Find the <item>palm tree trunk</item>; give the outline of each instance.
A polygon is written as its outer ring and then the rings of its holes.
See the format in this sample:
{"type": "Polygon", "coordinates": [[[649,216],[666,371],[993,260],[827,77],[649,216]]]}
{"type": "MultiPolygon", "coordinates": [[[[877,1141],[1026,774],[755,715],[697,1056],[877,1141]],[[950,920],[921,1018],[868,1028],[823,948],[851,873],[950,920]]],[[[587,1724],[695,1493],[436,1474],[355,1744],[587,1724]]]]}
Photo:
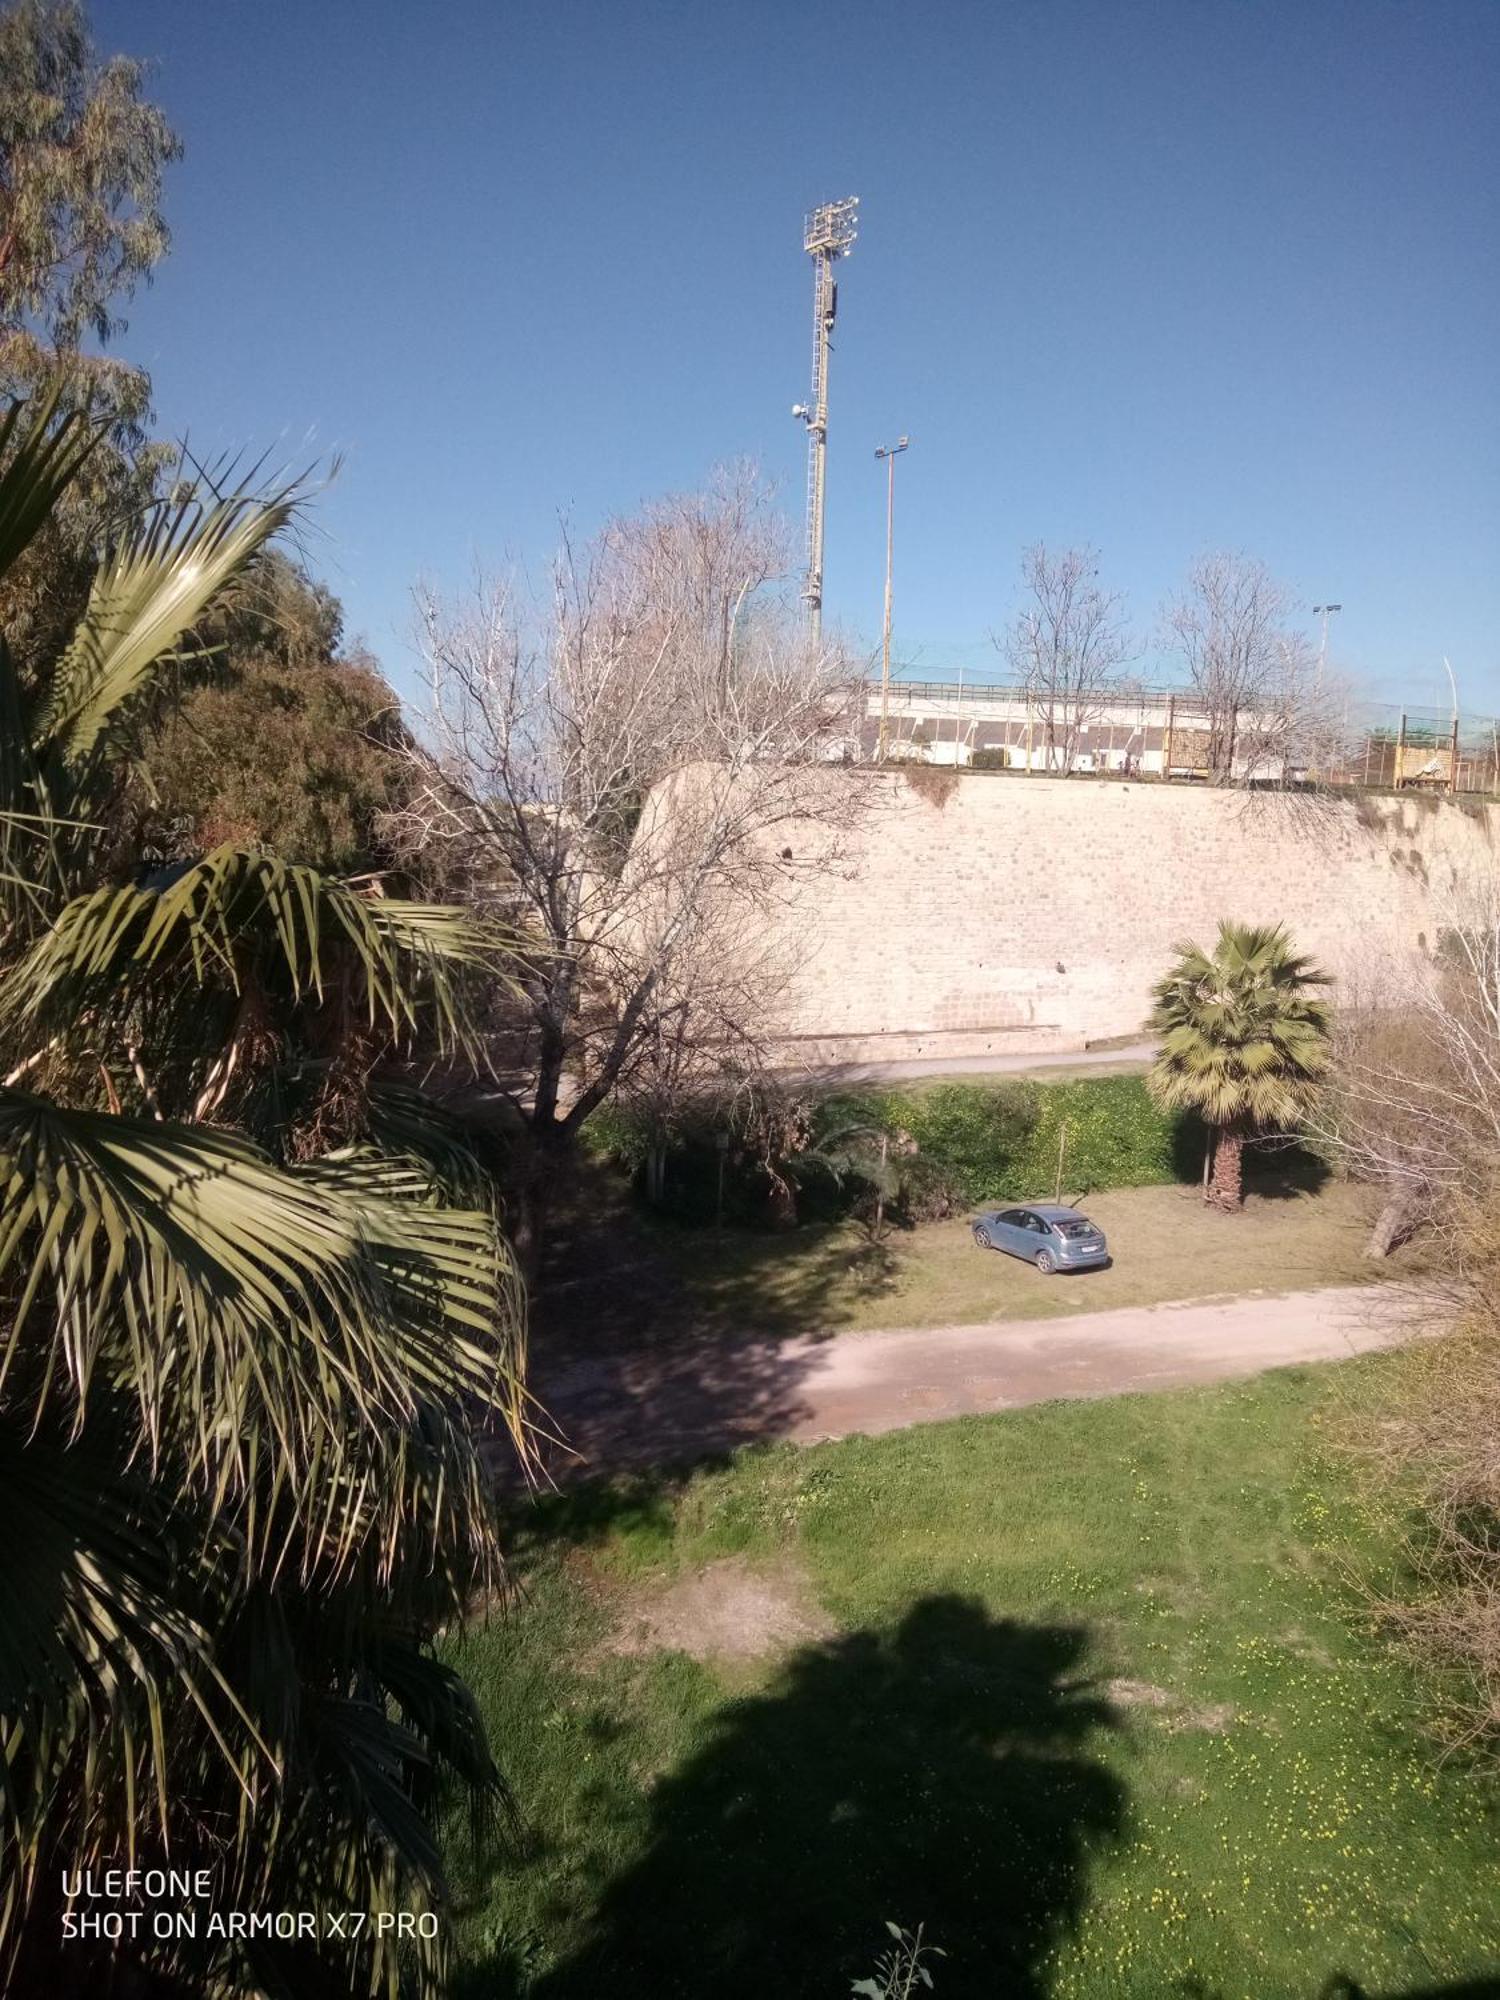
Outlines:
{"type": "Polygon", "coordinates": [[[1210,1204],[1227,1211],[1237,1211],[1243,1204],[1243,1160],[1244,1132],[1234,1125],[1227,1125],[1217,1130],[1208,1196],[1210,1204]]]}

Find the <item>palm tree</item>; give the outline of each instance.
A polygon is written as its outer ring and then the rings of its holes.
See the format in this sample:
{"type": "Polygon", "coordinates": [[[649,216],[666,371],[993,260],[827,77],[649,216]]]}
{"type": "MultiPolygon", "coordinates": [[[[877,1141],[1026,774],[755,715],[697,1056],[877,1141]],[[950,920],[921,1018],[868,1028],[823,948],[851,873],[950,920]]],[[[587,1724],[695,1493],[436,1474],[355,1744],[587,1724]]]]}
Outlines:
{"type": "MultiPolygon", "coordinates": [[[[131,1992],[442,1991],[444,1878],[429,1815],[439,1782],[456,1777],[481,1807],[504,1796],[473,1700],[431,1641],[502,1570],[482,1429],[494,1419],[526,1451],[522,1301],[510,1256],[463,1133],[400,1075],[403,1055],[472,1045],[467,992],[496,973],[497,942],[460,913],[346,886],[266,850],[221,846],[190,864],[156,871],[121,849],[119,802],[137,730],[192,658],[195,628],[294,516],[299,495],[193,492],[157,506],[99,560],[83,621],[58,659],[22,675],[0,637],[0,1525],[0,1989],[104,1990],[105,1968],[60,1946],[64,1872],[115,1864],[210,1869],[218,1909],[370,1912],[357,1935],[294,1940],[199,1935],[93,1948],[131,1956],[131,1992]],[[373,1918],[402,1911],[413,1920],[405,1939],[373,1918]]],[[[0,417],[0,579],[42,527],[97,443],[98,429],[50,396],[0,417]]]]}
{"type": "Polygon", "coordinates": [[[1160,1037],[1160,1048],[1148,1080],[1154,1094],[1165,1106],[1197,1112],[1209,1129],[1204,1174],[1205,1200],[1224,1209],[1237,1209],[1243,1200],[1243,1148],[1248,1137],[1294,1130],[1306,1114],[1330,1060],[1331,1011],[1315,990],[1329,984],[1327,976],[1295,952],[1284,928],[1224,924],[1211,954],[1191,942],[1177,945],[1178,961],[1156,986],[1150,1026],[1160,1037]]]}

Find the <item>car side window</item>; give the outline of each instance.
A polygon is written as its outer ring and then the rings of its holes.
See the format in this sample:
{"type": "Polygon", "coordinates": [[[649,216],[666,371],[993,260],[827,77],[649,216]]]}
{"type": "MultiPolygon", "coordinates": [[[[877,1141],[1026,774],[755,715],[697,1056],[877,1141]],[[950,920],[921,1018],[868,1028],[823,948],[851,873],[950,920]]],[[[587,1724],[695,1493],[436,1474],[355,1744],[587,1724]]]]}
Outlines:
{"type": "Polygon", "coordinates": [[[1005,1226],[1024,1227],[1028,1225],[1028,1219],[1025,1212],[1020,1210],[1010,1210],[1000,1214],[998,1221],[1005,1226]]]}
{"type": "Polygon", "coordinates": [[[1034,1232],[1040,1232],[1044,1230],[1044,1225],[1039,1218],[1030,1212],[1020,1211],[1019,1216],[1020,1226],[1034,1232]]]}

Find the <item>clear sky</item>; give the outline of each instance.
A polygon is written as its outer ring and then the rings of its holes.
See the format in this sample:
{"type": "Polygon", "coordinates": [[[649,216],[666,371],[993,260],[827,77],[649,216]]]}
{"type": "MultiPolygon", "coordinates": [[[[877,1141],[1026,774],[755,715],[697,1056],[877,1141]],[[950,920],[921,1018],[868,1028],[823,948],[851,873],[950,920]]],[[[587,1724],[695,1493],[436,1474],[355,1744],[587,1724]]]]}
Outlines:
{"type": "Polygon", "coordinates": [[[698,483],[716,460],[755,456],[801,514],[804,438],[788,407],[807,391],[812,286],[799,235],[804,208],[847,192],[862,196],[862,236],[843,274],[831,400],[827,614],[866,641],[879,631],[885,493],[873,446],[909,432],[898,488],[897,653],[924,668],[997,666],[988,638],[1014,607],[1018,554],[1027,541],[1093,542],[1145,631],[1196,551],[1230,546],[1264,557],[1308,602],[1342,601],[1330,649],[1384,694],[1447,707],[1446,652],[1466,709],[1500,711],[1500,4],[1495,0],[865,0],[698,0],[95,0],[98,42],[157,61],[154,89],[188,144],[169,184],[173,255],[133,308],[125,349],[153,370],[160,423],[202,447],[344,454],[313,554],[399,685],[408,686],[409,589],[417,573],[459,579],[475,556],[543,565],[563,512],[581,532],[651,493],[698,483]]]}

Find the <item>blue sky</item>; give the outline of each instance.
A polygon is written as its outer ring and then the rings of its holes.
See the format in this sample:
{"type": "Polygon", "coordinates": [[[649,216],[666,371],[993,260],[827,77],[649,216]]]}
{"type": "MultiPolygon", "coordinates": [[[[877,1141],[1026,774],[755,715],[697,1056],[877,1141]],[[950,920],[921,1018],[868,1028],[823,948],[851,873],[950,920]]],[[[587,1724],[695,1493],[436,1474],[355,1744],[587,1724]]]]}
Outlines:
{"type": "Polygon", "coordinates": [[[1027,541],[1093,542],[1145,633],[1196,551],[1231,546],[1265,558],[1308,602],[1342,601],[1331,648],[1380,694],[1447,707],[1446,652],[1466,709],[1500,710],[1500,194],[1500,5],[1494,1],[930,0],[924,5],[615,0],[215,0],[97,0],[98,43],[156,59],[154,87],[188,144],[168,187],[174,254],[133,308],[125,350],[152,368],[161,424],[201,447],[343,454],[312,553],[399,685],[409,688],[409,588],[418,573],[459,580],[475,557],[543,566],[563,513],[581,532],[654,492],[696,484],[717,460],[755,456],[800,513],[804,438],[788,409],[807,389],[811,275],[799,245],[802,210],[821,198],[862,195],[862,237],[843,274],[832,395],[827,614],[866,641],[879,631],[885,493],[873,446],[904,430],[914,441],[899,470],[897,653],[930,671],[997,663],[987,638],[1013,610],[1018,554],[1027,541]]]}

